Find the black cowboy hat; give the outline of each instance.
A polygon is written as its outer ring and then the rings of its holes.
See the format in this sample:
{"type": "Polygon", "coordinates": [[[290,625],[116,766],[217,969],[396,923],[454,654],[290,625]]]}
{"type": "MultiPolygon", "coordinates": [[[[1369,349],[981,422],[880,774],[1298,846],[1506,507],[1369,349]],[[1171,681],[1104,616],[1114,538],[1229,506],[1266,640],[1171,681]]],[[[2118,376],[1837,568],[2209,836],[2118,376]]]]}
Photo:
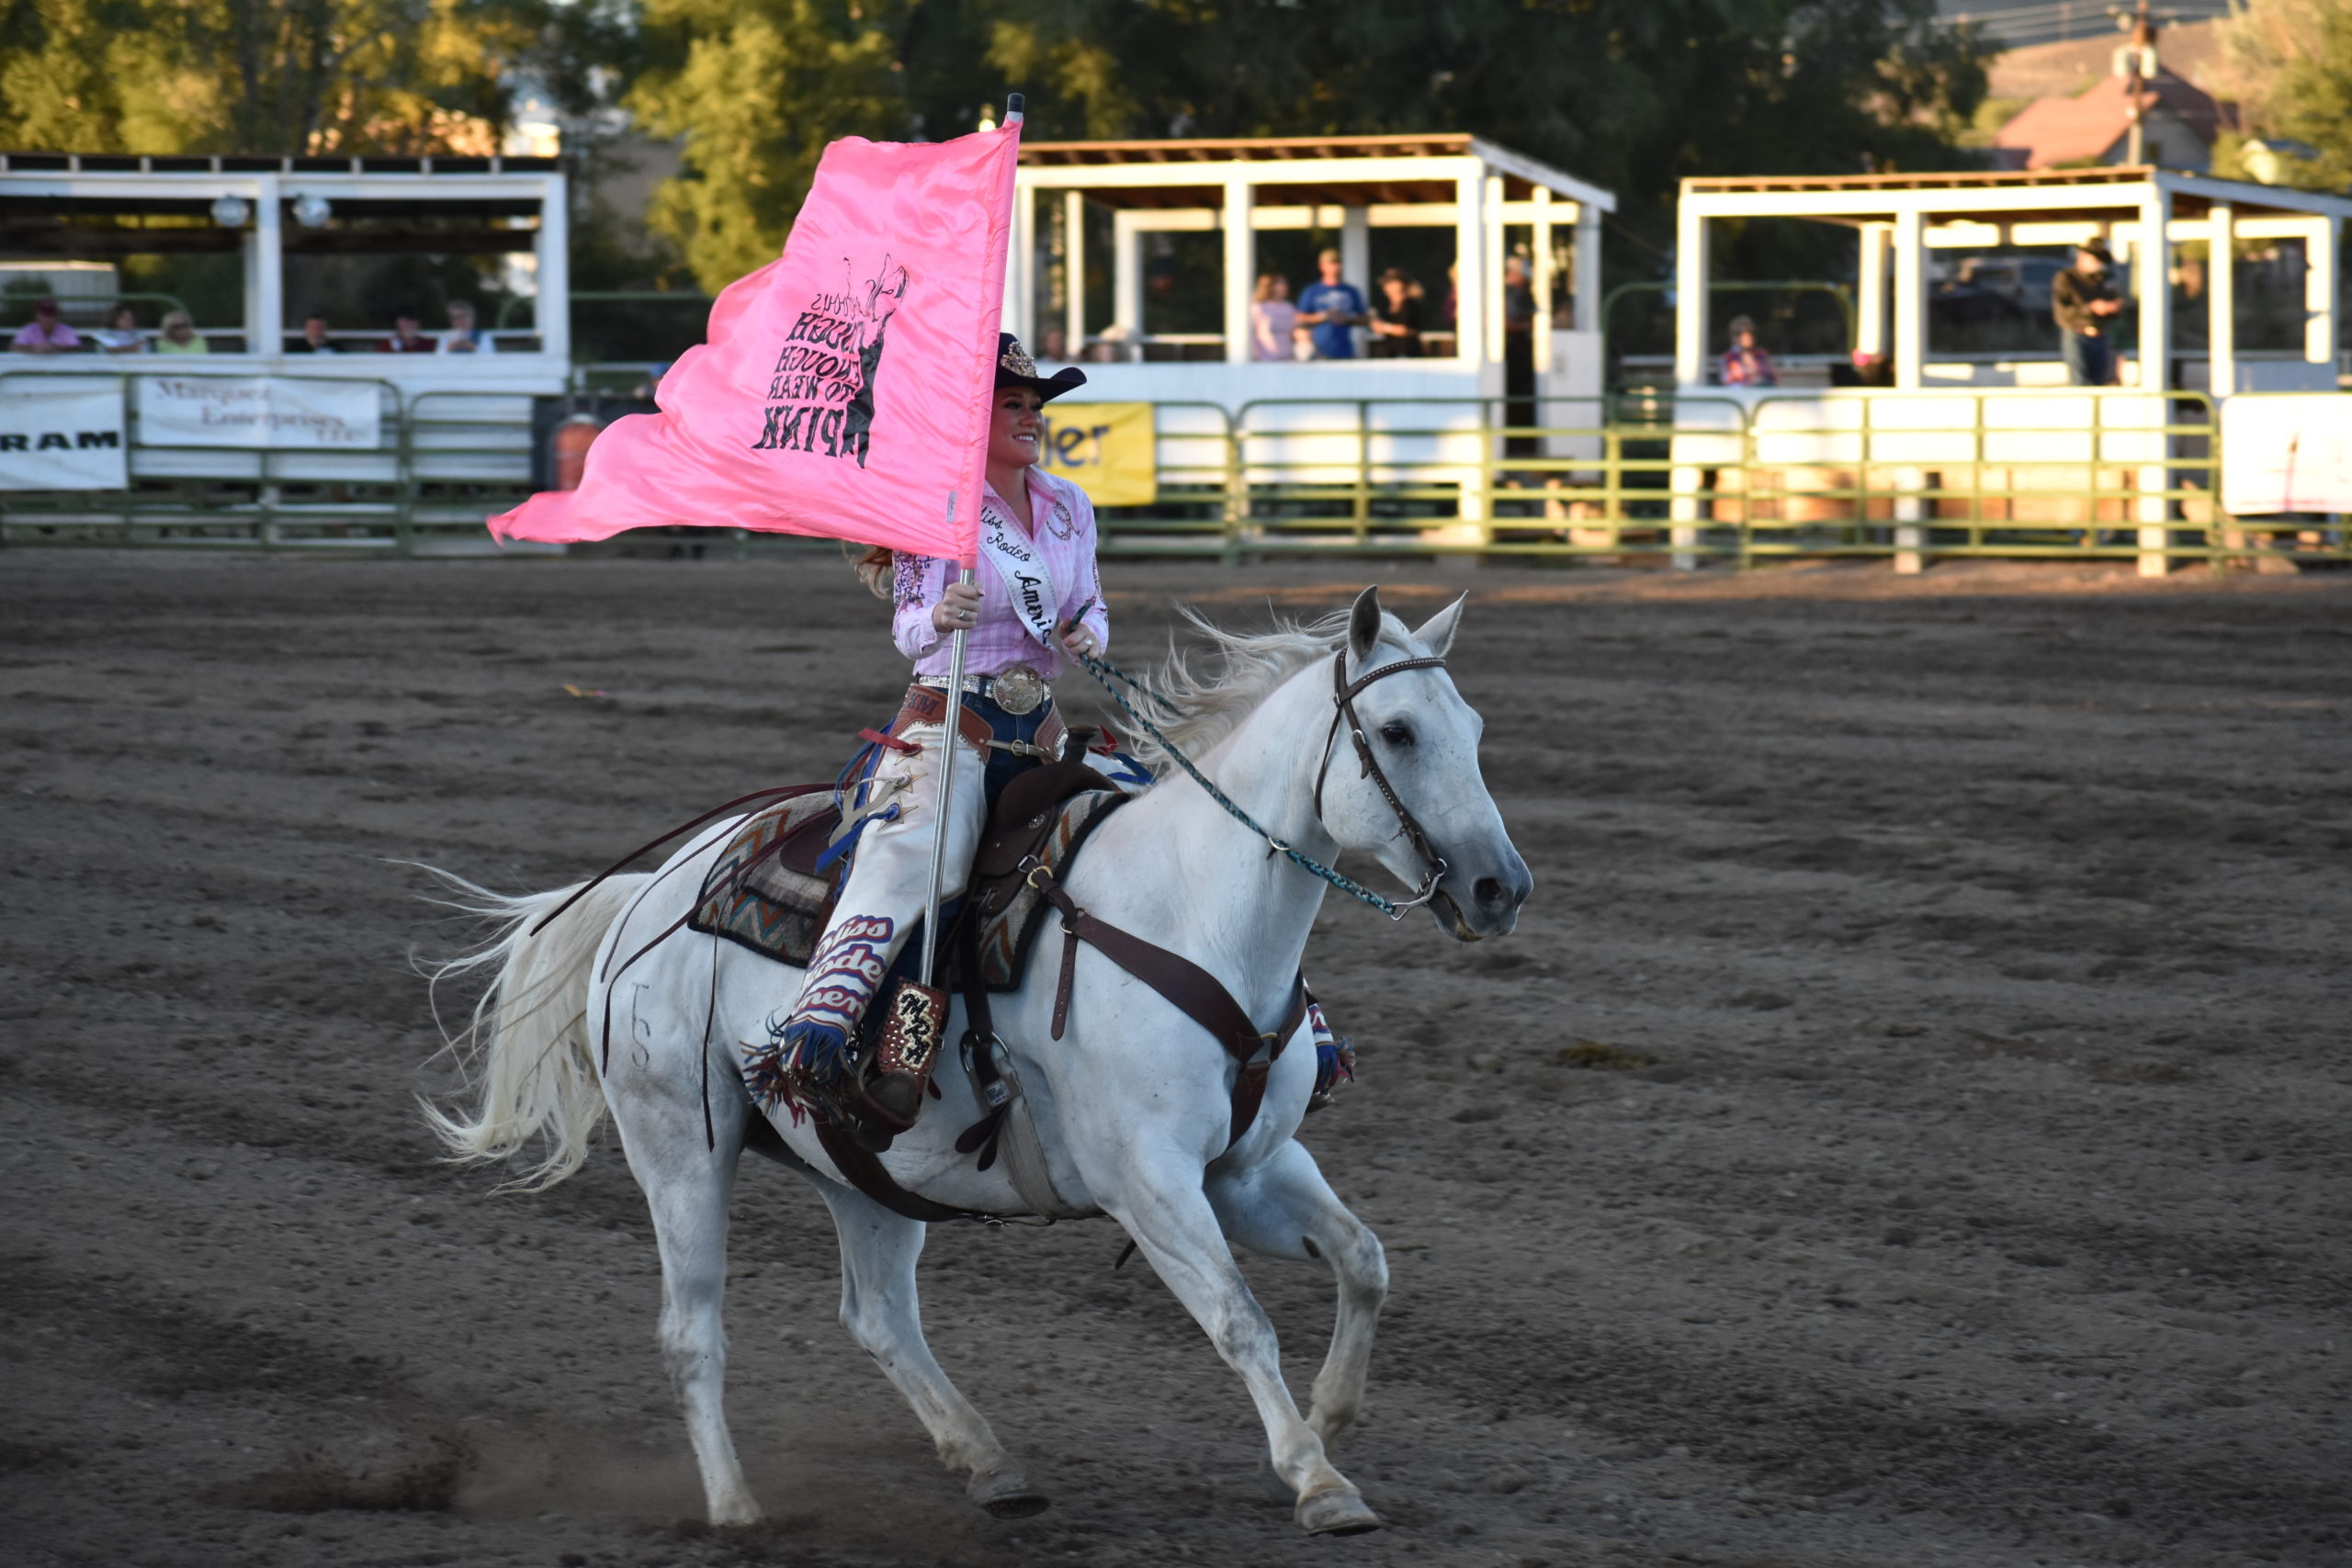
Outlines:
{"type": "Polygon", "coordinates": [[[1012,334],[1001,332],[995,382],[995,388],[1022,387],[1035,390],[1043,400],[1046,401],[1086,384],[1086,375],[1075,367],[1066,367],[1048,378],[1037,376],[1035,363],[1012,334]]]}

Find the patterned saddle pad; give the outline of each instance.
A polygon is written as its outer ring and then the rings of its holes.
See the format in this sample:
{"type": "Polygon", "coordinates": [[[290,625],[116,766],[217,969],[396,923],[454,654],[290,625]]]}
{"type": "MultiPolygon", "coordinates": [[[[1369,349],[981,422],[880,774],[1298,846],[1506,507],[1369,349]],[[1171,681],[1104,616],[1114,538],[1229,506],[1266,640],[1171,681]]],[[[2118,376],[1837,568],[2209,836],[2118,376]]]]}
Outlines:
{"type": "MultiPolygon", "coordinates": [[[[820,791],[764,810],[747,821],[729,842],[708,874],[688,924],[692,930],[721,937],[794,967],[805,967],[839,891],[836,874],[818,874],[808,867],[837,819],[831,791],[820,791]]],[[[978,948],[988,990],[1007,993],[1019,987],[1030,952],[1050,909],[1040,893],[1015,881],[999,906],[984,898],[978,948]]],[[[1110,811],[1129,797],[1112,787],[1086,791],[1059,803],[1057,817],[1038,853],[1057,881],[1066,881],[1082,844],[1110,811]]]]}

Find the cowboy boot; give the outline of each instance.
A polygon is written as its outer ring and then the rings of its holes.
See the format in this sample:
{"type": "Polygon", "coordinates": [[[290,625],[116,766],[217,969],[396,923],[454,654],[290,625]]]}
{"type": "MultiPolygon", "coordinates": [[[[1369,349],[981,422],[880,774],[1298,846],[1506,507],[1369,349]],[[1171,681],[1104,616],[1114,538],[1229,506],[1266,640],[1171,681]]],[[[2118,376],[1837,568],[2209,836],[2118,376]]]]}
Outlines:
{"type": "MultiPolygon", "coordinates": [[[[884,1032],[883,1077],[872,1086],[860,1084],[866,1065],[860,1051],[862,1021],[910,933],[922,922],[932,852],[931,823],[936,808],[936,776],[929,763],[941,730],[933,726],[907,729],[900,738],[917,750],[891,751],[878,763],[867,795],[895,794],[896,809],[865,818],[833,916],[812,953],[799,997],[789,1012],[747,1056],[744,1081],[766,1109],[814,1110],[830,1120],[876,1121],[886,1132],[904,1131],[919,1112],[931,1063],[919,1013],[910,1011],[898,993],[884,1032]]],[[[983,762],[968,747],[957,757],[942,899],[961,892],[978,840],[984,798],[983,762]]],[[[935,991],[929,1041],[944,1030],[944,997],[935,991]]]]}

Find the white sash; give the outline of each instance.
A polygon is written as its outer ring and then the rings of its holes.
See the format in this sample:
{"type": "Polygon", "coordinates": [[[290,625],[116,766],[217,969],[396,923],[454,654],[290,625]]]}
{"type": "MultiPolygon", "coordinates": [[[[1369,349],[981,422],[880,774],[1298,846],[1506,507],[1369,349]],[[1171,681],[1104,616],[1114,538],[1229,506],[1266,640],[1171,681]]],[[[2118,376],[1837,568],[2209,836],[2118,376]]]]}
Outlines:
{"type": "Polygon", "coordinates": [[[992,503],[985,503],[979,541],[981,551],[1008,589],[1012,611],[1044,649],[1053,649],[1060,597],[1036,542],[1023,534],[1004,508],[992,503]]]}

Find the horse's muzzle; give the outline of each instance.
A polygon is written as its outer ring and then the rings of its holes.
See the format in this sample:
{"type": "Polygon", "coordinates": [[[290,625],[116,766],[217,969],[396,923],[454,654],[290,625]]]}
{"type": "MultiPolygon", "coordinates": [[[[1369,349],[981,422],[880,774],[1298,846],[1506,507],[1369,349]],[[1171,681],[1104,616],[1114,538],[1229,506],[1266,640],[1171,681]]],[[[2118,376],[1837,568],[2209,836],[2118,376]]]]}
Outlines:
{"type": "Polygon", "coordinates": [[[1515,928],[1518,911],[1533,889],[1532,874],[1515,849],[1506,844],[1499,856],[1487,855],[1485,868],[1448,872],[1430,908],[1439,924],[1459,941],[1469,942],[1507,935],[1515,928]]]}

